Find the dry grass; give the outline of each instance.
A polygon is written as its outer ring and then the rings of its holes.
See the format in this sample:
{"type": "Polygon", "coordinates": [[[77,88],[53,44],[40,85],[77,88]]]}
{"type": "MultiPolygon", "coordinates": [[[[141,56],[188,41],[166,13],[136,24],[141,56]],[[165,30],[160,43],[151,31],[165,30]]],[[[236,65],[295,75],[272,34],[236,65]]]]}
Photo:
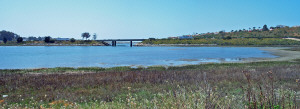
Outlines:
{"type": "Polygon", "coordinates": [[[58,106],[59,107],[88,108],[153,108],[157,107],[168,108],[172,107],[175,108],[299,108],[299,97],[300,85],[299,81],[300,75],[300,66],[299,61],[295,62],[265,62],[245,64],[220,64],[198,65],[179,67],[170,67],[168,70],[160,67],[145,69],[137,69],[109,70],[97,68],[76,70],[71,68],[63,70],[54,70],[49,69],[29,70],[3,70],[0,76],[0,94],[7,95],[0,104],[0,106],[9,107],[41,107],[45,108],[58,106]]]}

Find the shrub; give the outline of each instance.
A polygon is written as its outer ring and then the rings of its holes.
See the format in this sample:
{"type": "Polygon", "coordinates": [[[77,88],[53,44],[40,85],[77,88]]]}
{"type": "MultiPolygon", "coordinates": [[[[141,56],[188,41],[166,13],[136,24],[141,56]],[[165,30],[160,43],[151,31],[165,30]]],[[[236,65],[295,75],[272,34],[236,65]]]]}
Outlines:
{"type": "Polygon", "coordinates": [[[23,38],[22,37],[18,37],[17,40],[18,44],[19,43],[23,42],[23,38]]]}
{"type": "Polygon", "coordinates": [[[5,43],[7,43],[7,38],[4,38],[3,41],[5,43]]]}
{"type": "Polygon", "coordinates": [[[74,38],[71,38],[70,40],[72,43],[76,41],[74,38]]]}
{"type": "Polygon", "coordinates": [[[55,40],[50,40],[49,43],[55,43],[55,40]]]}
{"type": "Polygon", "coordinates": [[[47,43],[49,43],[51,39],[51,37],[49,36],[44,38],[46,39],[44,41],[47,43]]]}

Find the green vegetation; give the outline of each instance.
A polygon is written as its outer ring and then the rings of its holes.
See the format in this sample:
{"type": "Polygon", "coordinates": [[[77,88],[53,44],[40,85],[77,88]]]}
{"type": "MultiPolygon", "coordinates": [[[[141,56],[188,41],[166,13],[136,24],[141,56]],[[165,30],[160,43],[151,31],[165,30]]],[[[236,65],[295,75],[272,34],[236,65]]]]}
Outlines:
{"type": "Polygon", "coordinates": [[[17,40],[18,44],[19,43],[23,42],[23,38],[22,37],[18,37],[17,40]]]}
{"type": "Polygon", "coordinates": [[[97,38],[97,34],[95,32],[93,35],[93,40],[96,40],[97,38]]]}
{"type": "Polygon", "coordinates": [[[253,28],[254,29],[244,30],[246,29],[240,30],[231,30],[231,32],[226,32],[222,31],[215,33],[206,33],[194,35],[193,36],[195,39],[210,38],[222,39],[227,36],[229,36],[233,38],[284,38],[289,37],[300,38],[300,27],[282,27],[280,28],[272,27],[271,26],[272,30],[267,29],[263,29],[261,30],[253,28]]]}
{"type": "Polygon", "coordinates": [[[90,36],[91,35],[87,32],[83,33],[82,34],[81,36],[83,39],[86,38],[86,41],[90,36]]]}
{"type": "Polygon", "coordinates": [[[3,38],[3,42],[6,43],[7,43],[7,38],[3,38]]]}
{"type": "Polygon", "coordinates": [[[300,59],[292,61],[240,63],[206,64],[177,67],[169,67],[155,66],[147,68],[132,68],[128,67],[100,68],[95,67],[89,68],[54,68],[19,70],[0,70],[0,94],[8,96],[0,98],[0,106],[7,108],[16,108],[25,107],[30,108],[34,107],[39,108],[173,108],[246,108],[287,108],[294,109],[299,108],[300,102],[299,103],[300,85],[299,79],[300,77],[300,59]]]}
{"type": "Polygon", "coordinates": [[[148,44],[205,44],[227,45],[232,46],[248,46],[251,45],[258,46],[285,45],[300,45],[300,41],[293,41],[286,39],[282,39],[290,37],[295,38],[300,38],[300,27],[280,27],[282,26],[274,27],[270,27],[270,29],[268,29],[267,25],[264,25],[262,29],[256,29],[254,26],[253,29],[249,28],[249,30],[244,29],[242,30],[233,30],[229,32],[222,31],[214,33],[205,33],[192,35],[188,35],[186,36],[191,36],[195,39],[177,39],[173,37],[169,39],[166,39],[146,40],[141,43],[148,44]]]}
{"type": "Polygon", "coordinates": [[[19,35],[9,31],[2,30],[1,32],[0,30],[0,40],[2,40],[6,39],[6,41],[11,41],[18,38],[19,37],[21,37],[19,35]]]}
{"type": "Polygon", "coordinates": [[[70,42],[74,43],[76,41],[73,37],[72,39],[71,37],[70,42]]]}
{"type": "Polygon", "coordinates": [[[151,40],[146,40],[141,43],[148,44],[209,44],[226,45],[232,45],[236,46],[245,45],[256,45],[260,46],[267,45],[300,45],[300,41],[297,41],[285,39],[269,38],[260,39],[254,38],[241,38],[237,39],[230,39],[226,40],[222,39],[197,39],[191,40],[185,39],[169,39],[151,40]]]}
{"type": "Polygon", "coordinates": [[[46,43],[50,43],[51,39],[51,37],[49,36],[47,37],[45,37],[44,42],[46,43]]]}
{"type": "Polygon", "coordinates": [[[92,40],[73,40],[72,42],[72,38],[70,41],[56,41],[51,39],[49,43],[47,43],[44,41],[23,41],[19,43],[16,41],[17,42],[11,41],[6,42],[8,43],[0,43],[0,46],[42,46],[51,45],[49,46],[54,45],[54,46],[61,45],[65,45],[63,46],[70,45],[68,46],[77,45],[103,45],[103,43],[101,42],[96,41],[92,40]]]}
{"type": "Polygon", "coordinates": [[[63,40],[50,37],[51,36],[39,37],[30,36],[28,37],[21,37],[15,33],[3,30],[4,31],[0,31],[0,46],[39,46],[64,45],[104,45],[103,42],[99,42],[95,41],[97,38],[97,36],[95,32],[93,36],[94,41],[89,40],[87,39],[91,36],[90,35],[88,32],[82,33],[83,40],[85,37],[86,39],[85,41],[79,40],[77,41],[73,38],[72,37],[69,41],[68,38],[64,38],[63,40]]]}

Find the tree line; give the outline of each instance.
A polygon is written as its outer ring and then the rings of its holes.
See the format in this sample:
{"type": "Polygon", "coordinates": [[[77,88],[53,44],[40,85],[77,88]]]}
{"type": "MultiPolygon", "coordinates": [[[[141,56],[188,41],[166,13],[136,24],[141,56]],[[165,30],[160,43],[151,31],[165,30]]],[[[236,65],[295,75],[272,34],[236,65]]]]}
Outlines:
{"type": "MultiPolygon", "coordinates": [[[[83,39],[86,38],[86,40],[91,36],[89,32],[85,32],[84,33],[83,32],[81,36],[83,39]]],[[[93,35],[93,40],[96,40],[97,38],[97,34],[95,32],[93,35]]]]}
{"type": "Polygon", "coordinates": [[[225,40],[223,39],[192,39],[194,40],[186,39],[167,39],[151,40],[149,39],[142,42],[142,43],[147,44],[205,44],[203,45],[208,44],[224,45],[228,45],[228,46],[232,45],[236,46],[251,45],[300,45],[300,41],[291,40],[278,38],[266,38],[262,39],[254,38],[236,38],[234,39],[225,40]]]}
{"type": "Polygon", "coordinates": [[[229,37],[232,38],[280,38],[291,37],[300,38],[300,27],[291,27],[279,25],[279,26],[267,28],[269,27],[266,25],[264,25],[262,29],[261,27],[257,28],[255,27],[247,29],[232,30],[229,32],[225,32],[224,30],[217,32],[211,32],[199,34],[191,35],[196,39],[209,38],[224,39],[229,37]]]}
{"type": "MultiPolygon", "coordinates": [[[[19,43],[23,42],[25,37],[19,37],[21,36],[17,34],[9,31],[2,30],[1,32],[0,30],[0,41],[4,41],[2,42],[7,43],[7,41],[15,41],[19,43]]],[[[46,43],[55,43],[56,40],[50,36],[38,37],[30,36],[26,38],[26,41],[44,41],[46,43]]],[[[89,40],[87,39],[91,37],[90,33],[86,32],[85,32],[81,34],[81,37],[84,39],[89,40]]],[[[92,38],[94,39],[92,40],[96,40],[97,39],[97,35],[98,34],[94,33],[92,38]]],[[[72,38],[68,41],[73,42],[77,41],[76,40],[75,38],[72,38]]]]}
{"type": "Polygon", "coordinates": [[[10,41],[18,39],[20,36],[19,35],[9,31],[2,30],[1,32],[0,30],[0,40],[3,40],[3,42],[7,43],[5,42],[10,41]]]}

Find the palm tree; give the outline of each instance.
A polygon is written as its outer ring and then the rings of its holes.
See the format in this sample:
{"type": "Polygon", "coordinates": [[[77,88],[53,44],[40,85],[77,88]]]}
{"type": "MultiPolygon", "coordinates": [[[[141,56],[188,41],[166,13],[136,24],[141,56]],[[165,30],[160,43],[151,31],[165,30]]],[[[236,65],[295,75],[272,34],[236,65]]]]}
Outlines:
{"type": "Polygon", "coordinates": [[[83,39],[86,38],[86,41],[90,36],[91,35],[87,32],[83,33],[82,33],[81,37],[83,37],[83,39]]]}
{"type": "Polygon", "coordinates": [[[98,34],[94,33],[93,38],[95,41],[97,39],[97,35],[98,34]]]}

